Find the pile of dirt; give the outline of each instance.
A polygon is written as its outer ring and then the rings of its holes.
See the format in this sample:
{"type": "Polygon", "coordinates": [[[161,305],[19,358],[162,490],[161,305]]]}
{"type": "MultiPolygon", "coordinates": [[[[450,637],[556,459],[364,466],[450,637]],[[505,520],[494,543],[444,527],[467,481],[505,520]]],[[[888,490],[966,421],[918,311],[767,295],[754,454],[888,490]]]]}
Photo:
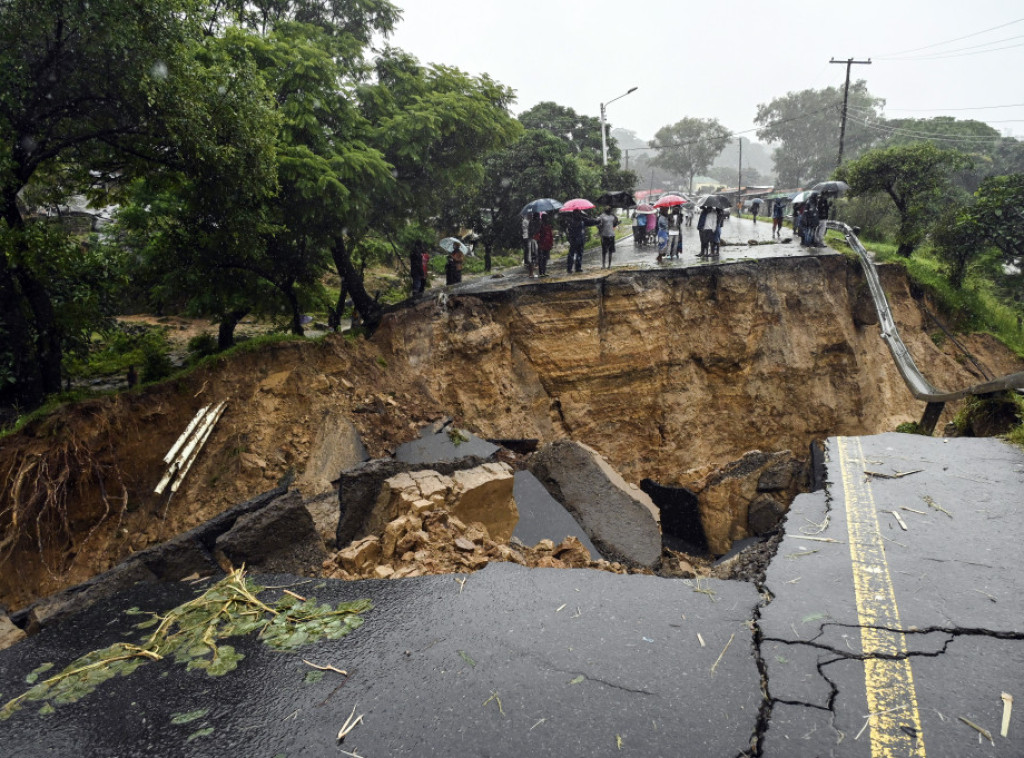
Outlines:
{"type": "Polygon", "coordinates": [[[530,547],[513,538],[507,543],[493,540],[484,524],[477,522],[466,525],[447,511],[439,508],[417,515],[404,515],[389,523],[381,536],[373,535],[365,537],[338,551],[323,563],[324,577],[348,580],[366,578],[402,578],[431,574],[466,573],[481,569],[493,561],[513,562],[528,567],[551,568],[592,568],[621,574],[652,572],[636,569],[628,569],[621,564],[602,560],[594,561],[587,550],[576,537],[568,537],[556,546],[552,540],[541,540],[536,546],[530,547]]]}

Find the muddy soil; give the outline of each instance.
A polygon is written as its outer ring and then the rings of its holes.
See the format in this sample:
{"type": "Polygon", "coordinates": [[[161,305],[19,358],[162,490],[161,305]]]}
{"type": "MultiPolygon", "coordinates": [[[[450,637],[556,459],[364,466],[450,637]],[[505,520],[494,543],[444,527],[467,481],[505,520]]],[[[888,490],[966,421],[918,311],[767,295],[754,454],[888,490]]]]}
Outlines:
{"type": "MultiPolygon", "coordinates": [[[[451,416],[459,427],[494,438],[577,439],[599,450],[631,483],[646,477],[683,486],[753,449],[806,451],[808,443],[832,433],[867,434],[893,430],[898,422],[918,419],[923,409],[903,387],[874,328],[852,319],[861,282],[844,261],[780,261],[763,268],[744,266],[605,283],[597,289],[585,280],[530,287],[495,299],[453,298],[445,307],[429,301],[392,314],[373,341],[341,335],[279,344],[215,362],[180,378],[137,391],[65,407],[0,442],[0,602],[14,609],[106,570],[133,552],[165,540],[303,471],[315,455],[318,429],[351,422],[372,457],[388,456],[428,423],[451,416]],[[161,459],[202,406],[225,400],[228,407],[181,489],[169,498],[152,491],[166,469],[161,459]]],[[[888,271],[884,280],[902,333],[923,372],[938,386],[963,386],[977,381],[976,371],[948,340],[936,346],[929,322],[898,272],[888,271]]],[[[964,335],[961,340],[993,375],[1023,370],[1024,363],[987,335],[964,335]]],[[[668,557],[682,576],[711,571],[694,559],[668,557]]],[[[181,342],[209,325],[175,320],[181,342]]],[[[465,567],[462,555],[443,551],[445,569],[465,567]]],[[[309,499],[327,493],[295,480],[309,499]]]]}

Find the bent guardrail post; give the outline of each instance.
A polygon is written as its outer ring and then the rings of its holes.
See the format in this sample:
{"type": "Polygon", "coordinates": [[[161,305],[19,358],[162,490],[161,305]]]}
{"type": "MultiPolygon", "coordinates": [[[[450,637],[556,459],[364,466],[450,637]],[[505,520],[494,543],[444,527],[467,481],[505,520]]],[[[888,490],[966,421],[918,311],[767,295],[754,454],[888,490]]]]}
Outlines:
{"type": "Polygon", "coordinates": [[[919,370],[899,334],[873,260],[852,229],[846,223],[828,220],[828,228],[844,233],[847,242],[858,255],[878,314],[882,337],[885,341],[903,380],[915,398],[927,404],[919,428],[928,435],[932,434],[945,403],[965,397],[989,394],[1001,390],[1019,390],[1024,388],[1024,372],[1011,374],[955,391],[943,391],[931,385],[919,370]]]}

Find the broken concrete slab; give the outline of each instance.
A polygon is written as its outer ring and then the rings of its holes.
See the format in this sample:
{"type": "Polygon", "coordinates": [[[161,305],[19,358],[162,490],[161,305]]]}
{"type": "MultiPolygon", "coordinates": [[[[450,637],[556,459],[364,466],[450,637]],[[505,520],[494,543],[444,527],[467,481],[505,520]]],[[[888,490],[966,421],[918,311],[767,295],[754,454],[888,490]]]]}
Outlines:
{"type": "Polygon", "coordinates": [[[233,567],[245,565],[254,571],[294,573],[300,575],[315,575],[328,554],[299,492],[292,491],[274,500],[258,511],[240,516],[228,531],[218,537],[215,544],[216,554],[225,557],[233,567]]]}
{"type": "Polygon", "coordinates": [[[514,476],[511,467],[504,463],[490,463],[476,468],[453,472],[452,478],[456,486],[449,509],[451,514],[466,524],[478,522],[484,525],[493,541],[507,542],[514,532],[519,519],[519,513],[513,496],[514,488],[514,476]]]}
{"type": "Polygon", "coordinates": [[[518,520],[518,513],[513,496],[513,472],[506,463],[486,463],[473,468],[452,472],[450,477],[431,470],[400,472],[382,482],[377,499],[365,518],[365,533],[375,535],[383,535],[388,524],[400,516],[421,511],[419,503],[428,501],[432,508],[444,510],[463,524],[479,522],[495,540],[506,541],[510,538],[518,520]]]}
{"type": "Polygon", "coordinates": [[[559,441],[542,448],[530,461],[528,468],[554,498],[571,513],[604,556],[631,565],[654,569],[659,564],[662,550],[661,535],[656,518],[657,510],[650,498],[637,487],[628,484],[595,450],[577,442],[559,441]]]}
{"type": "Polygon", "coordinates": [[[185,533],[135,554],[113,568],[83,583],[41,599],[12,615],[14,623],[32,634],[49,625],[130,587],[137,583],[174,582],[195,574],[202,576],[217,574],[223,572],[213,555],[216,539],[232,527],[238,518],[261,509],[285,493],[287,488],[277,487],[233,507],[185,533]]]}
{"type": "Polygon", "coordinates": [[[354,539],[380,530],[386,522],[397,516],[397,512],[389,518],[384,518],[371,527],[370,520],[385,480],[402,473],[427,469],[434,471],[443,476],[449,476],[456,471],[478,467],[490,461],[476,456],[471,456],[454,461],[442,461],[424,465],[390,459],[378,459],[367,461],[341,473],[338,482],[338,493],[340,512],[336,537],[336,546],[346,546],[354,539]]]}
{"type": "Polygon", "coordinates": [[[325,410],[323,417],[316,424],[316,435],[310,447],[305,469],[295,483],[306,498],[311,498],[334,491],[334,485],[339,473],[369,459],[369,455],[356,428],[348,418],[325,410]]]}
{"type": "MultiPolygon", "coordinates": [[[[36,708],[23,708],[4,723],[4,751],[28,758],[74,752],[81,755],[187,755],[202,758],[238,755],[238,745],[267,746],[270,754],[321,755],[338,752],[337,732],[356,704],[363,720],[341,745],[347,752],[369,756],[487,755],[502,758],[525,755],[677,755],[736,756],[748,749],[761,702],[758,671],[744,612],[757,602],[751,584],[711,583],[717,602],[678,581],[649,576],[622,576],[588,570],[527,569],[511,564],[492,564],[458,584],[445,575],[395,581],[325,581],[324,586],[294,588],[329,605],[366,597],[374,603],[364,626],[338,642],[318,642],[291,654],[269,651],[251,634],[230,641],[245,656],[227,676],[209,677],[168,660],[146,663],[128,677],[115,677],[78,702],[41,719],[36,708]],[[320,681],[304,680],[311,670],[302,659],[347,669],[347,679],[329,672],[320,681]],[[175,723],[175,714],[206,713],[191,724],[175,723]]],[[[129,606],[160,613],[193,597],[200,588],[166,584],[133,592],[0,654],[0,691],[15,697],[27,688],[23,678],[45,660],[62,667],[87,651],[136,637],[138,617],[121,614],[129,606]]],[[[291,586],[297,579],[287,575],[253,576],[262,585],[291,586]]]]}
{"type": "MultiPolygon", "coordinates": [[[[456,471],[483,465],[490,461],[474,456],[454,461],[437,461],[428,465],[393,460],[389,458],[380,458],[360,464],[342,472],[338,479],[338,499],[341,515],[338,520],[338,530],[335,542],[339,547],[346,545],[356,538],[371,534],[370,519],[385,480],[400,473],[428,469],[449,477],[456,471]]],[[[376,524],[377,530],[391,518],[376,524]]]]}
{"type": "Polygon", "coordinates": [[[429,465],[439,462],[453,462],[467,457],[490,458],[499,450],[498,446],[450,423],[430,425],[422,430],[420,438],[401,445],[395,452],[395,459],[407,463],[429,465]]]}
{"type": "Polygon", "coordinates": [[[533,474],[528,471],[517,471],[514,476],[514,496],[519,515],[519,520],[512,535],[527,545],[535,545],[543,539],[550,539],[556,543],[569,536],[576,537],[589,552],[593,561],[604,557],[590,539],[583,528],[561,504],[555,500],[533,474]]]}

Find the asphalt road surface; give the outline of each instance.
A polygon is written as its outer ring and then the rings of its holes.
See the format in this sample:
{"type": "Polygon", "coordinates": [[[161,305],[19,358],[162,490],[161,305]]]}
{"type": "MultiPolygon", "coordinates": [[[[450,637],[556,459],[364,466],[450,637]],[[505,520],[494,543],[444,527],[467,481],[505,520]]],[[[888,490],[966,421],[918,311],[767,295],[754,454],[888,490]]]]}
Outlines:
{"type": "MultiPolygon", "coordinates": [[[[363,627],[337,642],[320,641],[292,653],[272,652],[251,635],[235,643],[245,657],[234,672],[214,678],[166,660],[148,663],[130,675],[105,681],[83,699],[48,710],[31,701],[0,725],[0,756],[195,756],[685,756],[706,758],[834,756],[840,758],[1024,756],[1020,697],[1024,689],[1024,607],[1020,597],[1024,452],[994,439],[936,439],[899,434],[828,440],[826,489],[798,497],[788,514],[785,537],[761,587],[739,582],[695,581],[492,564],[473,575],[351,582],[261,576],[260,581],[330,602],[367,597],[375,603],[363,627]],[[336,733],[352,712],[364,718],[341,744],[336,733]],[[1003,737],[1004,691],[1019,701],[1003,737]],[[347,670],[311,680],[308,662],[347,670]]],[[[181,583],[137,588],[0,653],[0,701],[28,690],[27,676],[44,662],[60,669],[87,651],[142,636],[127,608],[163,611],[197,594],[206,584],[181,583]]]]}

